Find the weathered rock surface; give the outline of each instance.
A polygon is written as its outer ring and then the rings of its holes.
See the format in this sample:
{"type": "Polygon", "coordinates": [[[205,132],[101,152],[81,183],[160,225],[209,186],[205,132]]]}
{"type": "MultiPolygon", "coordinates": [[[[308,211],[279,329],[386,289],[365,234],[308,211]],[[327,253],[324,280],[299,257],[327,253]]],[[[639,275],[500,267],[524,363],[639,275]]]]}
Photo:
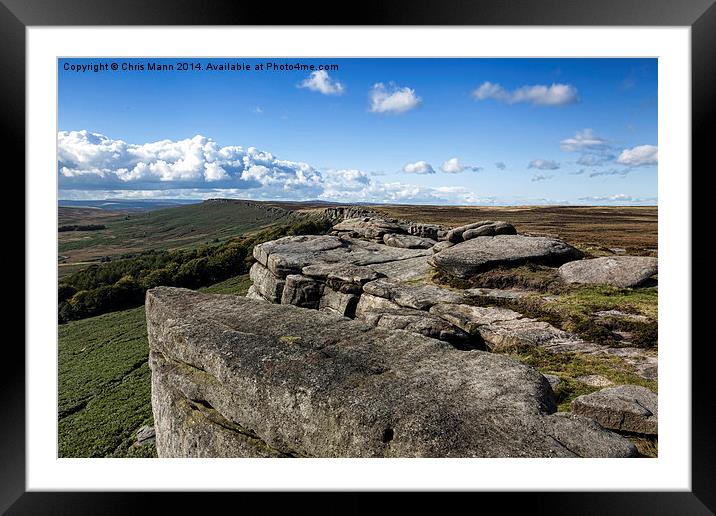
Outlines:
{"type": "Polygon", "coordinates": [[[136,432],[136,446],[142,446],[151,442],[155,441],[156,432],[153,426],[143,426],[136,432]]]}
{"type": "Polygon", "coordinates": [[[444,239],[448,231],[446,227],[436,224],[420,223],[384,217],[376,212],[371,212],[364,210],[347,208],[339,213],[331,208],[331,213],[336,213],[335,218],[343,218],[344,220],[333,226],[332,231],[336,234],[369,239],[380,243],[384,235],[391,234],[401,234],[430,239],[435,241],[444,239]]]}
{"type": "Polygon", "coordinates": [[[318,308],[324,290],[324,286],[316,280],[309,277],[298,274],[291,274],[286,276],[283,291],[281,297],[281,304],[288,304],[308,308],[318,308]]]}
{"type": "Polygon", "coordinates": [[[435,240],[411,235],[391,234],[385,234],[383,237],[383,242],[387,245],[392,247],[412,249],[428,249],[433,247],[437,243],[435,240]]]}
{"type": "Polygon", "coordinates": [[[456,277],[465,278],[501,265],[508,266],[513,266],[529,263],[554,266],[573,260],[579,259],[584,255],[581,251],[560,240],[544,237],[533,237],[522,235],[498,235],[493,237],[479,237],[460,243],[436,253],[428,260],[431,265],[456,277]]]}
{"type": "Polygon", "coordinates": [[[152,373],[152,399],[159,457],[280,456],[337,457],[634,457],[637,449],[625,439],[580,416],[565,417],[553,414],[555,406],[547,380],[533,369],[504,356],[479,351],[461,352],[443,342],[401,330],[386,330],[335,315],[284,305],[261,303],[232,295],[209,295],[183,289],[159,287],[147,292],[146,311],[152,373]]]}
{"type": "Polygon", "coordinates": [[[511,300],[520,299],[532,295],[530,291],[498,289],[494,288],[471,288],[464,291],[465,296],[471,299],[511,300]]]}
{"type": "Polygon", "coordinates": [[[484,344],[481,339],[475,339],[467,333],[442,319],[431,315],[419,310],[407,308],[379,308],[360,312],[359,318],[371,325],[381,328],[406,330],[450,343],[460,349],[485,349],[484,344]]]}
{"type": "Polygon", "coordinates": [[[276,277],[273,273],[259,262],[255,262],[251,267],[249,273],[250,278],[253,282],[254,292],[258,294],[268,301],[280,304],[285,283],[284,279],[276,277]]]}
{"type": "Polygon", "coordinates": [[[594,374],[596,375],[583,375],[575,377],[575,380],[590,386],[595,387],[604,387],[608,386],[613,385],[613,382],[604,376],[594,374]]]}
{"type": "Polygon", "coordinates": [[[558,376],[550,374],[544,374],[543,376],[546,378],[553,390],[562,382],[560,378],[558,376]]]}
{"type": "Polygon", "coordinates": [[[308,266],[302,269],[304,275],[324,282],[331,288],[338,292],[358,294],[362,291],[362,287],[365,283],[380,278],[381,274],[368,267],[353,265],[349,263],[320,263],[308,266]]]}
{"type": "Polygon", "coordinates": [[[437,253],[443,250],[453,246],[455,244],[447,240],[443,240],[438,242],[431,248],[431,249],[433,253],[437,253]]]}
{"type": "Polygon", "coordinates": [[[366,238],[377,242],[382,243],[384,235],[388,234],[405,232],[404,230],[397,222],[375,217],[362,217],[364,218],[347,219],[333,226],[332,231],[336,234],[344,234],[348,236],[366,238]]]}
{"type": "Polygon", "coordinates": [[[418,257],[382,263],[371,265],[371,268],[383,276],[405,282],[425,278],[429,275],[431,268],[428,262],[427,257],[423,255],[418,257]]]}
{"type": "Polygon", "coordinates": [[[387,275],[405,280],[427,274],[429,267],[426,260],[431,251],[423,249],[402,249],[351,238],[350,237],[325,236],[291,236],[254,246],[254,256],[257,261],[250,270],[250,276],[254,283],[249,294],[251,298],[259,297],[274,303],[290,304],[310,308],[324,308],[346,314],[355,309],[357,297],[336,296],[336,293],[359,296],[365,283],[387,275]]]}
{"type": "Polygon", "coordinates": [[[512,224],[500,221],[496,222],[492,221],[480,221],[452,229],[447,233],[446,238],[450,243],[459,243],[480,236],[492,236],[504,234],[511,235],[516,234],[516,230],[512,224]]]}
{"type": "Polygon", "coordinates": [[[633,385],[619,385],[614,387],[609,387],[593,393],[577,397],[572,403],[573,412],[593,419],[606,428],[620,431],[650,435],[658,435],[658,402],[657,395],[645,387],[633,385]]]}
{"type": "Polygon", "coordinates": [[[629,288],[638,286],[658,272],[658,259],[652,257],[630,256],[609,256],[570,262],[561,266],[558,271],[562,279],[568,283],[593,284],[606,284],[622,288],[629,288]]]}
{"type": "Polygon", "coordinates": [[[323,289],[323,294],[319,303],[319,310],[326,311],[349,317],[355,317],[356,309],[360,297],[354,294],[337,291],[327,286],[323,289]]]}
{"type": "Polygon", "coordinates": [[[393,279],[380,279],[367,283],[363,287],[363,291],[369,294],[387,299],[402,307],[411,308],[421,310],[426,310],[436,303],[459,303],[466,299],[462,293],[445,288],[430,284],[416,284],[406,283],[393,279]]]}

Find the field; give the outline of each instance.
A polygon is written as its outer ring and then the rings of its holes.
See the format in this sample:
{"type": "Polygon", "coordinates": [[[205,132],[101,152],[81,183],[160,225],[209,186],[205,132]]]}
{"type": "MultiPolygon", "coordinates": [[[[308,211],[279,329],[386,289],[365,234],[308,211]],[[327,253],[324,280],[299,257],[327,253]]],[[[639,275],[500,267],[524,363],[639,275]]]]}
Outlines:
{"type": "Polygon", "coordinates": [[[630,254],[646,254],[657,249],[657,206],[637,207],[608,207],[534,206],[506,207],[406,206],[370,206],[392,217],[416,221],[456,226],[482,220],[502,220],[512,223],[520,232],[544,235],[553,235],[563,239],[570,243],[588,247],[623,248],[630,254]]]}
{"type": "Polygon", "coordinates": [[[148,211],[108,211],[92,208],[60,207],[58,225],[87,224],[104,224],[107,229],[95,231],[71,231],[58,233],[58,248],[60,276],[66,275],[64,268],[76,268],[75,263],[85,264],[98,261],[105,257],[116,259],[124,255],[150,250],[184,248],[204,243],[216,242],[242,234],[250,233],[275,224],[291,222],[295,217],[290,211],[275,207],[268,207],[257,203],[216,200],[195,204],[148,211]]]}
{"type": "MultiPolygon", "coordinates": [[[[153,443],[139,447],[134,446],[136,431],[144,425],[152,425],[150,398],[150,372],[147,361],[148,349],[144,306],[59,325],[58,359],[59,387],[58,413],[59,423],[59,457],[150,457],[156,454],[153,443]]],[[[203,289],[207,292],[244,295],[250,284],[247,275],[241,275],[203,289]]]]}

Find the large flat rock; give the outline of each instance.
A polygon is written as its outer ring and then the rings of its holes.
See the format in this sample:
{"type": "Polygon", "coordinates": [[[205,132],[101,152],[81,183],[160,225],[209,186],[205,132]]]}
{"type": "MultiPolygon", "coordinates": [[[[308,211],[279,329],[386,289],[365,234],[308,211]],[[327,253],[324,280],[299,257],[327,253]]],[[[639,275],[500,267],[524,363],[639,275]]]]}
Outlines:
{"type": "Polygon", "coordinates": [[[406,331],[381,329],[336,315],[292,306],[264,303],[229,295],[210,295],[184,289],[161,287],[147,291],[146,310],[152,372],[152,399],[159,457],[188,456],[427,457],[633,457],[637,450],[627,440],[582,417],[557,417],[549,383],[536,370],[504,356],[478,351],[460,351],[443,342],[406,331]]]}
{"type": "Polygon", "coordinates": [[[623,288],[639,286],[658,272],[658,259],[653,257],[627,256],[611,256],[570,262],[561,266],[558,271],[562,279],[567,283],[592,284],[605,284],[623,288]]]}
{"type": "Polygon", "coordinates": [[[605,428],[626,432],[653,435],[658,435],[658,399],[656,393],[644,387],[635,385],[620,385],[613,387],[609,387],[593,393],[577,397],[572,403],[572,409],[574,413],[592,418],[605,428]]]}
{"type": "Polygon", "coordinates": [[[384,278],[386,279],[379,279],[366,283],[363,287],[363,291],[368,294],[380,297],[390,300],[403,307],[421,310],[426,310],[436,303],[458,303],[466,299],[462,293],[446,288],[431,284],[409,283],[402,282],[394,279],[384,278]]]}
{"type": "Polygon", "coordinates": [[[561,265],[566,262],[582,258],[583,252],[560,240],[546,237],[537,237],[521,235],[498,235],[496,236],[480,236],[457,244],[441,251],[429,258],[429,263],[455,277],[466,278],[498,266],[513,266],[530,263],[553,266],[561,265]]]}
{"type": "Polygon", "coordinates": [[[372,266],[421,257],[432,254],[431,250],[397,248],[347,237],[340,237],[332,235],[317,235],[313,236],[289,236],[254,246],[253,254],[257,262],[270,270],[276,277],[283,278],[289,274],[300,274],[304,267],[321,263],[326,264],[338,264],[362,266],[372,266]]]}

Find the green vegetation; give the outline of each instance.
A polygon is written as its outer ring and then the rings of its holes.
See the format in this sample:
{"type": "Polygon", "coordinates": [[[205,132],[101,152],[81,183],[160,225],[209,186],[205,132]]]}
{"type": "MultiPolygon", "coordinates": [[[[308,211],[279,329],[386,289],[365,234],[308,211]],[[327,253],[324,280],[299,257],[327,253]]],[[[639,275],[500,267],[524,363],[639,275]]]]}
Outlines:
{"type": "Polygon", "coordinates": [[[142,304],[146,290],[161,285],[195,288],[216,283],[230,277],[247,272],[253,261],[252,250],[255,245],[288,235],[311,234],[323,234],[331,228],[330,222],[324,219],[307,219],[293,224],[268,229],[254,235],[238,237],[226,242],[214,245],[204,245],[196,248],[167,251],[149,251],[133,258],[92,265],[69,276],[63,278],[58,290],[59,301],[58,318],[61,323],[136,306],[142,304]]]}
{"type": "Polygon", "coordinates": [[[554,268],[533,265],[525,265],[513,268],[499,267],[466,280],[454,278],[439,271],[432,276],[432,282],[453,288],[463,289],[475,287],[508,289],[512,288],[532,291],[533,295],[516,299],[484,299],[475,302],[484,305],[498,305],[513,309],[528,317],[544,321],[564,330],[578,335],[588,341],[611,346],[621,346],[621,335],[628,335],[627,345],[646,348],[656,348],[658,341],[658,290],[654,287],[631,289],[613,287],[605,285],[567,285],[561,282],[554,268]],[[626,315],[621,317],[613,315],[597,316],[596,312],[617,311],[626,315]],[[631,319],[628,315],[638,316],[631,319]]]}
{"type": "Polygon", "coordinates": [[[456,278],[442,271],[436,271],[432,281],[460,289],[473,288],[492,288],[507,289],[512,288],[536,290],[543,292],[560,292],[564,287],[554,268],[532,264],[527,264],[514,267],[500,266],[485,272],[475,275],[468,279],[462,279],[456,278]]]}
{"type": "MultiPolygon", "coordinates": [[[[65,255],[70,251],[85,250],[85,260],[98,258],[105,255],[119,256],[128,252],[140,252],[147,249],[169,249],[189,246],[217,239],[223,240],[278,224],[291,224],[297,220],[290,211],[245,201],[211,200],[200,203],[122,215],[114,212],[118,216],[111,218],[107,217],[103,222],[106,227],[105,231],[95,232],[60,240],[58,252],[65,255]]],[[[77,224],[77,214],[83,211],[96,218],[95,210],[60,209],[60,222],[64,224],[77,224]],[[63,212],[67,212],[71,218],[71,222],[63,220],[63,212]]]]}
{"type": "Polygon", "coordinates": [[[512,357],[537,369],[544,374],[552,374],[558,376],[561,381],[554,389],[560,411],[569,411],[572,400],[581,395],[597,391],[601,387],[592,387],[576,380],[578,376],[593,375],[600,375],[610,380],[615,384],[629,384],[642,385],[657,393],[657,382],[644,379],[634,373],[631,367],[620,359],[615,357],[588,355],[573,353],[551,353],[537,347],[528,347],[508,353],[512,357]]]}
{"type": "MultiPolygon", "coordinates": [[[[157,455],[153,443],[138,447],[134,446],[137,430],[143,426],[153,424],[150,396],[150,372],[147,361],[148,347],[144,306],[70,322],[59,326],[59,386],[58,412],[59,418],[59,457],[151,457],[157,455]]],[[[244,295],[251,283],[247,275],[240,275],[200,290],[211,293],[244,295]]]]}
{"type": "Polygon", "coordinates": [[[136,432],[140,427],[152,421],[150,398],[150,372],[147,361],[148,353],[144,307],[128,310],[68,323],[59,327],[58,372],[59,457],[99,457],[154,456],[155,452],[152,444],[137,448],[132,446],[136,432]]]}
{"type": "Polygon", "coordinates": [[[87,224],[85,225],[63,225],[58,227],[58,232],[77,231],[94,231],[106,229],[106,226],[102,224],[87,224]]]}

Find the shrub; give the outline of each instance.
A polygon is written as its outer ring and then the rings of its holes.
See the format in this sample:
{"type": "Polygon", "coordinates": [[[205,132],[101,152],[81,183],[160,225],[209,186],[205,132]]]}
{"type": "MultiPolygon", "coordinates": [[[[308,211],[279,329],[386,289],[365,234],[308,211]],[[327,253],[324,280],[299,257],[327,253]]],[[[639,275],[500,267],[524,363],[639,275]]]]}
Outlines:
{"type": "Polygon", "coordinates": [[[253,261],[252,253],[254,245],[289,235],[312,234],[324,234],[332,227],[331,221],[324,219],[309,219],[293,224],[271,228],[254,235],[238,237],[216,245],[206,244],[193,249],[185,249],[166,251],[146,251],[123,259],[92,265],[65,278],[59,289],[58,319],[61,323],[143,304],[145,291],[158,285],[196,288],[209,285],[247,272],[253,261]]]}

